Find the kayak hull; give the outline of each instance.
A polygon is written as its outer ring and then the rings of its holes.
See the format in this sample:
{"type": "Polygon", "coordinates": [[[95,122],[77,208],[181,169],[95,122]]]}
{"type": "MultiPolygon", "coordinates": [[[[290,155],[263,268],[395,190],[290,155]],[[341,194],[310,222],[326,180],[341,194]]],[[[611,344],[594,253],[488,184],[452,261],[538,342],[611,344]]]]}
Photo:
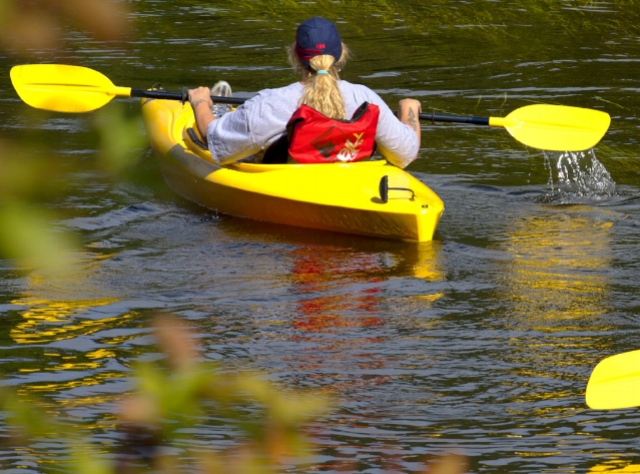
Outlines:
{"type": "Polygon", "coordinates": [[[237,163],[221,167],[214,163],[209,152],[198,146],[187,132],[195,126],[191,107],[176,101],[142,99],[142,110],[145,127],[165,181],[178,194],[202,206],[226,214],[279,224],[404,241],[422,242],[432,240],[444,206],[439,197],[424,184],[408,173],[381,160],[352,163],[267,165],[248,163],[237,163]],[[389,184],[388,201],[384,203],[380,193],[380,181],[385,175],[389,184]]]}

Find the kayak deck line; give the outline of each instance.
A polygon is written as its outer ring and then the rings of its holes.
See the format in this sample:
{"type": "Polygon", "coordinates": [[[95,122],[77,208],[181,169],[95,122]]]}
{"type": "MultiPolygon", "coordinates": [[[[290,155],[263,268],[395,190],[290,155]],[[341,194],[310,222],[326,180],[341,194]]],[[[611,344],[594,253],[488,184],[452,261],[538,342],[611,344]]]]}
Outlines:
{"type": "Polygon", "coordinates": [[[204,207],[226,214],[279,224],[403,241],[423,242],[432,240],[444,207],[440,198],[422,182],[407,172],[388,163],[384,160],[323,164],[263,164],[239,162],[223,166],[215,164],[209,152],[196,144],[187,131],[194,126],[193,112],[189,106],[176,101],[156,99],[142,99],[142,110],[145,127],[165,181],[178,194],[204,207]]]}

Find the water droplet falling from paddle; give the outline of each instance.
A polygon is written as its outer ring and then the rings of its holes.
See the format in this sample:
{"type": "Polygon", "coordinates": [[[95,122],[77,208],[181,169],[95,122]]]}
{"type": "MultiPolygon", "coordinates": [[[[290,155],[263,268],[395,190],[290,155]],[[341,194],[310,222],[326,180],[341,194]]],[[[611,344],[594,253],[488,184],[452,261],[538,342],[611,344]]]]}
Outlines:
{"type": "Polygon", "coordinates": [[[551,194],[545,197],[544,201],[559,201],[563,203],[571,203],[579,201],[609,198],[617,195],[616,184],[607,170],[597,158],[593,149],[577,152],[544,152],[545,164],[550,171],[549,184],[551,188],[551,194]]]}

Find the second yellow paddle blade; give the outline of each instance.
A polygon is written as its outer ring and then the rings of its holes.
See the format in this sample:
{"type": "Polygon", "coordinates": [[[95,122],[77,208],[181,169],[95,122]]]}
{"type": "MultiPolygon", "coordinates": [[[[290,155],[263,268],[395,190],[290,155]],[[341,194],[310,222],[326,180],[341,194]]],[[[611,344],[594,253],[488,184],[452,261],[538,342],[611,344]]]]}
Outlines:
{"type": "Polygon", "coordinates": [[[588,382],[586,392],[586,403],[590,408],[599,409],[614,409],[640,406],[640,350],[638,350],[609,357],[601,361],[594,369],[588,382]]]}
{"type": "Polygon", "coordinates": [[[110,80],[102,74],[86,67],[52,64],[37,64],[35,65],[22,65],[13,67],[10,74],[13,85],[21,99],[27,104],[36,108],[60,112],[87,112],[102,107],[117,95],[128,96],[130,89],[114,86],[110,80]]]}
{"type": "Polygon", "coordinates": [[[599,142],[609,128],[610,118],[608,114],[597,110],[567,106],[536,104],[519,108],[504,118],[490,118],[490,125],[497,126],[504,126],[514,138],[531,147],[553,151],[582,151],[593,147],[599,142]]]}

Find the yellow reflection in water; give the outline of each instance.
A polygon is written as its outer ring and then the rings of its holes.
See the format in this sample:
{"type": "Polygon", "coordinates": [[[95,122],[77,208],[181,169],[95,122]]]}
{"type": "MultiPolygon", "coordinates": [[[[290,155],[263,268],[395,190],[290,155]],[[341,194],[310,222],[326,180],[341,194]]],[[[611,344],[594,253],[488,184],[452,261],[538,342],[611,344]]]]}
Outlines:
{"type": "MultiPolygon", "coordinates": [[[[81,319],[84,313],[92,309],[109,305],[118,302],[117,298],[108,297],[104,298],[77,300],[49,300],[30,298],[13,301],[14,304],[28,307],[22,313],[24,320],[9,332],[16,343],[38,345],[89,335],[101,330],[110,329],[131,318],[133,314],[128,314],[96,319],[81,319]]],[[[113,371],[99,372],[107,360],[114,358],[116,353],[108,349],[101,348],[88,352],[60,353],[53,349],[45,350],[46,364],[37,359],[32,366],[19,369],[21,373],[47,372],[49,373],[74,372],[78,374],[74,378],[52,381],[48,378],[39,381],[37,376],[30,382],[21,386],[18,393],[59,393],[79,387],[102,385],[127,376],[126,373],[113,371]]],[[[113,393],[93,398],[93,403],[102,403],[114,399],[113,393]]],[[[107,344],[112,341],[100,341],[107,344]]]]}
{"type": "MultiPolygon", "coordinates": [[[[38,392],[45,393],[60,393],[72,389],[80,387],[87,387],[99,385],[103,385],[116,379],[127,377],[127,373],[109,371],[97,373],[76,379],[57,382],[46,382],[29,384],[29,386],[22,386],[18,389],[18,393],[34,393],[38,392]]],[[[108,393],[103,396],[98,396],[93,398],[94,402],[98,401],[102,402],[111,400],[114,398],[120,398],[121,394],[114,394],[108,393]]]]}
{"type": "Polygon", "coordinates": [[[90,334],[130,318],[130,315],[112,315],[105,317],[86,317],[96,308],[105,307],[120,301],[120,297],[104,295],[104,291],[95,287],[95,282],[101,280],[95,276],[102,271],[104,261],[113,258],[115,254],[103,254],[92,252],[83,252],[71,257],[73,264],[67,272],[53,274],[34,271],[28,277],[28,285],[22,298],[12,301],[13,304],[27,308],[19,312],[24,319],[9,332],[12,339],[19,344],[44,344],[90,334]]]}
{"type": "Polygon", "coordinates": [[[630,474],[640,474],[640,464],[635,464],[629,465],[622,467],[617,467],[617,465],[613,463],[608,464],[603,464],[595,466],[588,471],[588,473],[606,473],[615,474],[619,473],[630,474]]]}
{"type": "Polygon", "coordinates": [[[90,352],[86,354],[85,355],[86,358],[91,359],[100,359],[113,358],[115,357],[115,353],[109,350],[102,349],[98,349],[98,350],[90,352]]]}
{"type": "Polygon", "coordinates": [[[540,216],[528,216],[517,223],[504,246],[513,256],[504,272],[504,287],[508,289],[507,298],[512,302],[515,315],[532,322],[585,318],[590,318],[602,315],[606,310],[610,289],[606,269],[610,267],[611,222],[597,222],[587,216],[575,216],[575,206],[570,213],[552,213],[540,216]]]}
{"type": "Polygon", "coordinates": [[[104,306],[118,302],[118,298],[112,297],[80,300],[63,300],[57,301],[53,300],[33,299],[13,300],[12,304],[29,307],[21,313],[25,320],[10,331],[11,339],[20,344],[39,344],[62,340],[93,333],[117,321],[121,321],[129,316],[119,316],[107,318],[78,320],[78,316],[83,312],[93,308],[104,306]]]}
{"type": "MultiPolygon", "coordinates": [[[[411,246],[405,256],[405,260],[411,265],[412,273],[416,278],[423,279],[429,281],[437,281],[444,278],[444,272],[440,261],[442,252],[442,243],[435,241],[411,246]]],[[[427,295],[432,298],[435,295],[427,295]]]]}
{"type": "MultiPolygon", "coordinates": [[[[102,347],[74,350],[74,339],[120,327],[134,317],[135,313],[118,314],[110,306],[119,302],[120,298],[116,296],[106,296],[103,289],[96,288],[96,282],[102,280],[95,275],[102,271],[104,261],[114,256],[88,252],[76,255],[73,270],[62,274],[30,273],[28,283],[22,297],[11,302],[21,308],[17,313],[22,317],[9,333],[17,345],[33,346],[33,357],[24,362],[17,370],[27,377],[18,389],[20,394],[35,393],[60,394],[76,388],[106,385],[129,375],[125,372],[105,370],[107,362],[116,358],[115,347],[102,347]],[[61,341],[68,341],[62,350],[56,345],[46,346],[61,341]]],[[[102,346],[114,344],[120,340],[135,337],[130,334],[110,334],[95,343],[102,346]]],[[[122,396],[108,392],[85,400],[89,403],[103,403],[122,396]]]]}
{"type": "MultiPolygon", "coordinates": [[[[404,266],[405,275],[433,283],[443,280],[445,276],[442,247],[442,243],[438,241],[432,241],[406,247],[402,255],[402,261],[399,265],[400,269],[404,266]]],[[[431,308],[434,302],[446,295],[442,290],[431,285],[424,285],[425,293],[417,292],[397,302],[407,313],[423,315],[425,310],[431,308]]],[[[437,320],[420,316],[414,319],[411,324],[427,328],[431,328],[437,325],[437,320]]]]}

